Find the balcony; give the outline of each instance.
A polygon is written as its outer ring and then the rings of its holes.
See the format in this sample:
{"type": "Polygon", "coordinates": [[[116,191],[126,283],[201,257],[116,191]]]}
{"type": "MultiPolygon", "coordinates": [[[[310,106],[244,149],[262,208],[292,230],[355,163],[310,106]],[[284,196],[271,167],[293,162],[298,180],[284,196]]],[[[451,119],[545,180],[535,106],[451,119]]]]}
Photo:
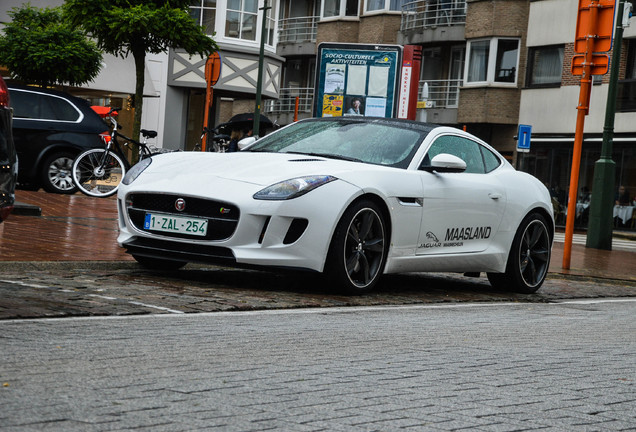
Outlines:
{"type": "Polygon", "coordinates": [[[311,16],[309,17],[303,17],[283,19],[279,20],[279,38],[278,43],[287,43],[316,42],[318,16],[311,16]]]}
{"type": "Polygon", "coordinates": [[[453,79],[451,80],[423,80],[419,82],[418,101],[418,108],[424,108],[424,112],[418,112],[418,120],[433,122],[443,124],[453,124],[457,122],[457,110],[459,102],[459,94],[463,79],[453,79]]]}
{"type": "Polygon", "coordinates": [[[437,109],[450,108],[457,108],[459,101],[459,90],[463,80],[461,79],[455,79],[451,80],[423,80],[419,82],[418,102],[425,103],[426,108],[433,108],[437,109]]]}
{"type": "Polygon", "coordinates": [[[402,44],[411,43],[424,43],[436,41],[464,41],[464,31],[466,20],[466,0],[418,0],[407,3],[402,6],[400,31],[401,39],[397,41],[402,44]]]}
{"type": "Polygon", "coordinates": [[[293,120],[297,96],[298,98],[298,118],[306,118],[311,116],[313,108],[314,87],[311,88],[281,88],[279,94],[279,99],[264,100],[263,105],[263,112],[269,116],[272,120],[276,120],[278,124],[283,125],[291,123],[293,120]]]}

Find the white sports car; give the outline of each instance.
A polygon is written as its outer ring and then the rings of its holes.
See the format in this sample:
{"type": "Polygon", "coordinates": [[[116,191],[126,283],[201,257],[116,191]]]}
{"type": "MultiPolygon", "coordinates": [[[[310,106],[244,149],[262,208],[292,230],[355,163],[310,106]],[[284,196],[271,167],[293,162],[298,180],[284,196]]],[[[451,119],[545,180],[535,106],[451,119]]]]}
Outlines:
{"type": "Polygon", "coordinates": [[[540,288],[548,271],[554,228],[550,194],[536,178],[514,169],[499,153],[476,137],[454,128],[401,120],[357,117],[313,118],[291,124],[234,153],[179,152],[159,155],[136,164],[127,174],[118,191],[119,227],[118,243],[142,265],[158,269],[178,268],[189,262],[212,263],[234,266],[300,269],[323,273],[344,292],[359,293],[374,288],[382,274],[405,272],[459,272],[475,275],[485,271],[493,286],[528,294],[540,288]]]}

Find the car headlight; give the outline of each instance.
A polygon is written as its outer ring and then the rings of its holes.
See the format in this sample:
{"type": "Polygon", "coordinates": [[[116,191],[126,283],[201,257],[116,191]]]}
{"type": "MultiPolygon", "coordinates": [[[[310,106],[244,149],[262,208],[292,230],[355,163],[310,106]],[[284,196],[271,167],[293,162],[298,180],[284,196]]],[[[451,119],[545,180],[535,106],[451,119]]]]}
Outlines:
{"type": "Polygon", "coordinates": [[[318,187],[328,183],[337,179],[336,177],[325,175],[318,175],[314,176],[308,176],[291,179],[280,182],[265,188],[253,195],[253,199],[266,200],[287,200],[296,198],[305,194],[318,187]]]}
{"type": "Polygon", "coordinates": [[[132,183],[152,162],[152,158],[145,158],[140,161],[136,164],[127,172],[122,181],[123,184],[128,185],[132,183]]]}

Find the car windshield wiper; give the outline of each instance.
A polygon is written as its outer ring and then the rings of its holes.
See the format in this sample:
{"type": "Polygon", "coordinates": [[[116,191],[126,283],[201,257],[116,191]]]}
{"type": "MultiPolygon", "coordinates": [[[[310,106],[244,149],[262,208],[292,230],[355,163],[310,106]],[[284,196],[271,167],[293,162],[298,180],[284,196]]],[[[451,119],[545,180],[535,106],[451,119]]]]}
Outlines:
{"type": "Polygon", "coordinates": [[[306,155],[310,156],[323,157],[333,159],[343,160],[355,162],[363,162],[362,160],[355,158],[336,154],[322,153],[301,152],[297,151],[290,151],[285,153],[295,154],[306,155]]]}

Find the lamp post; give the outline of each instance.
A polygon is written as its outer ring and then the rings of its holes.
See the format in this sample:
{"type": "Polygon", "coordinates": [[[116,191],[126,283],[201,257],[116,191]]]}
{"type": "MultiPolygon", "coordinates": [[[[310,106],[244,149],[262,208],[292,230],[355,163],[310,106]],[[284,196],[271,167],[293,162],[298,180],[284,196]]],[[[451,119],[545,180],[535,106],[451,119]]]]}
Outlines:
{"type": "Polygon", "coordinates": [[[258,75],[256,93],[256,98],[253,125],[253,136],[259,136],[260,114],[261,106],[261,97],[263,76],[264,52],[265,39],[267,31],[266,26],[267,16],[267,10],[272,9],[268,5],[268,0],[264,0],[264,6],[258,9],[263,11],[262,20],[261,34],[259,58],[258,69],[258,75]]]}
{"type": "Polygon", "coordinates": [[[629,22],[623,22],[625,0],[620,0],[618,7],[614,43],[606,108],[606,112],[601,153],[601,157],[595,164],[588,230],[586,247],[608,250],[612,249],[613,213],[616,163],[612,160],[612,154],[618,78],[622,44],[623,29],[629,22]]]}

